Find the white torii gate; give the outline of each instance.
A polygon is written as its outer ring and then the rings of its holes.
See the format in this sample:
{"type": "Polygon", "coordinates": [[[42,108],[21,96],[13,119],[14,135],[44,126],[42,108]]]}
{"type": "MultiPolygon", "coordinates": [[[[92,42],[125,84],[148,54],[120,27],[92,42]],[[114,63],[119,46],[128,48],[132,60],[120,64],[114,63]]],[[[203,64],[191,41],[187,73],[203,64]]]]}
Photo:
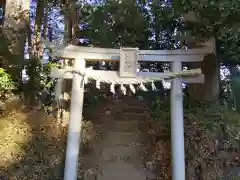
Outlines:
{"type": "Polygon", "coordinates": [[[204,83],[204,75],[198,72],[190,72],[186,71],[186,75],[197,74],[197,76],[191,77],[185,77],[174,76],[184,74],[182,71],[182,62],[199,62],[203,60],[205,54],[213,53],[213,49],[209,48],[205,48],[185,50],[139,50],[134,48],[112,49],[71,46],[56,48],[57,46],[53,45],[46,41],[43,42],[48,46],[54,50],[52,56],[75,59],[73,68],[63,69],[52,69],[52,78],[73,79],[71,100],[69,128],[68,135],[66,157],[64,177],[64,180],[77,180],[77,170],[79,151],[81,140],[80,136],[82,120],[82,115],[84,91],[84,73],[99,77],[117,81],[123,79],[145,78],[162,79],[173,77],[175,78],[167,80],[171,82],[171,136],[172,158],[172,174],[173,180],[185,180],[185,163],[184,140],[183,102],[182,83],[204,83]],[[142,72],[136,72],[136,61],[171,62],[172,64],[172,72],[166,73],[142,72]],[[88,70],[85,69],[85,61],[120,61],[120,75],[115,71],[88,70]]]}

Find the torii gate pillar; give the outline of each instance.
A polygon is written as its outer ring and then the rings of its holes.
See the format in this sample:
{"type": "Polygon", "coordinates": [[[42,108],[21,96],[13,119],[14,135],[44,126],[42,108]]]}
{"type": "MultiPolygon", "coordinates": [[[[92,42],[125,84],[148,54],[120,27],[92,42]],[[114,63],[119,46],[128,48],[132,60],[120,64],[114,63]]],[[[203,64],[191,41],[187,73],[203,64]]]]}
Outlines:
{"type": "MultiPolygon", "coordinates": [[[[82,115],[83,106],[84,88],[84,80],[82,75],[75,73],[73,74],[72,91],[71,103],[70,112],[70,116],[68,132],[67,146],[66,153],[65,167],[64,174],[64,180],[76,180],[77,178],[78,166],[78,160],[81,141],[81,137],[82,115]]],[[[84,69],[85,67],[85,60],[80,58],[79,59],[75,59],[74,66],[75,69],[80,69],[78,68],[84,69]]]]}
{"type": "MultiPolygon", "coordinates": [[[[172,179],[175,180],[185,180],[185,161],[184,142],[184,128],[183,107],[183,99],[182,86],[182,82],[181,78],[174,78],[171,84],[171,139],[172,159],[172,179]]],[[[172,72],[178,72],[182,70],[182,63],[177,61],[172,63],[172,72]]]]}

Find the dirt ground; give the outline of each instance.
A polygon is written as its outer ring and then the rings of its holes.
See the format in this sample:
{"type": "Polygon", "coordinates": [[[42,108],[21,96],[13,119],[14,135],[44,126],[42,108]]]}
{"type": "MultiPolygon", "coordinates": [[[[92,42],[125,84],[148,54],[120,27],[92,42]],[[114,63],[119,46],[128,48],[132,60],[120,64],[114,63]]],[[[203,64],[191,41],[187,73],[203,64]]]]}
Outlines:
{"type": "MultiPolygon", "coordinates": [[[[21,103],[16,103],[9,108],[0,118],[0,180],[7,180],[63,180],[63,175],[65,154],[67,131],[67,127],[62,127],[54,117],[45,115],[43,111],[30,111],[22,110],[21,103]]],[[[165,130],[168,129],[150,118],[148,120],[148,132],[150,135],[151,147],[143,160],[153,165],[157,176],[164,180],[171,179],[171,171],[170,132],[165,130]]],[[[186,142],[185,146],[186,150],[186,160],[189,172],[188,171],[189,180],[191,177],[192,170],[202,162],[210,163],[203,159],[204,156],[207,160],[212,159],[211,154],[214,150],[214,141],[208,133],[203,131],[191,121],[186,121],[185,130],[186,142]],[[199,153],[196,157],[196,152],[199,153]]],[[[101,133],[104,129],[103,123],[108,114],[112,112],[112,101],[109,105],[106,101],[103,104],[86,110],[84,116],[85,118],[83,126],[83,144],[81,152],[86,154],[94,148],[94,141],[101,139],[101,133]]],[[[205,173],[206,179],[211,180],[223,173],[223,170],[219,165],[218,172],[212,172],[217,164],[213,162],[212,168],[209,167],[205,173]]],[[[81,165],[85,158],[79,158],[79,165],[81,165]]],[[[79,180],[82,175],[81,169],[79,167],[79,180]]],[[[121,115],[121,111],[116,113],[117,116],[121,115]]]]}
{"type": "Polygon", "coordinates": [[[38,180],[45,179],[61,179],[62,175],[65,146],[66,140],[65,131],[63,128],[59,129],[54,118],[48,117],[41,111],[31,111],[24,109],[23,111],[21,103],[13,103],[9,105],[6,111],[1,115],[0,122],[0,180],[34,179],[38,180]]]}

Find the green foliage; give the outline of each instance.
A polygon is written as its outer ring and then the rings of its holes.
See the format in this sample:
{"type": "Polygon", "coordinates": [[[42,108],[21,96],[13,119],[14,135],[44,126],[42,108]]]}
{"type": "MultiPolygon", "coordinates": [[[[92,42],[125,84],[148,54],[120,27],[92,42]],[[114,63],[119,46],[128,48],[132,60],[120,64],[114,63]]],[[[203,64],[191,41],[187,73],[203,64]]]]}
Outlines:
{"type": "Polygon", "coordinates": [[[101,4],[97,5],[85,5],[85,11],[83,13],[84,16],[81,16],[83,26],[83,30],[80,31],[80,37],[84,37],[89,39],[89,44],[96,46],[105,47],[112,47],[129,46],[145,47],[148,45],[150,33],[148,20],[147,19],[142,12],[142,10],[139,5],[135,1],[131,1],[125,0],[121,3],[117,1],[112,1],[108,0],[101,4]]]}
{"type": "Polygon", "coordinates": [[[0,52],[1,56],[6,56],[4,57],[9,56],[11,56],[12,55],[8,48],[8,43],[9,43],[5,36],[4,35],[2,28],[1,30],[0,28],[0,43],[1,41],[0,46],[0,52]]]}
{"type": "Polygon", "coordinates": [[[32,97],[37,97],[37,93],[42,89],[42,81],[43,79],[41,75],[42,71],[42,66],[40,60],[36,58],[30,58],[26,64],[26,73],[29,77],[29,79],[26,83],[25,85],[28,95],[30,92],[32,97]]]}
{"type": "Polygon", "coordinates": [[[0,101],[4,101],[5,100],[11,95],[13,90],[16,88],[15,84],[12,79],[11,77],[4,69],[0,68],[0,101]]]}
{"type": "Polygon", "coordinates": [[[153,102],[151,107],[152,111],[152,116],[153,120],[155,120],[163,124],[169,124],[170,120],[170,113],[169,109],[170,107],[170,103],[169,101],[165,101],[160,98],[162,97],[157,97],[155,102],[153,102]]]}
{"type": "Polygon", "coordinates": [[[240,112],[240,93],[239,95],[240,87],[240,78],[239,74],[234,75],[236,76],[231,77],[231,92],[230,92],[232,96],[230,97],[232,97],[232,101],[234,101],[234,106],[239,114],[240,112]]]}
{"type": "Polygon", "coordinates": [[[0,66],[3,68],[10,74],[12,79],[17,83],[17,87],[21,81],[21,72],[22,64],[23,60],[21,55],[16,55],[11,52],[10,47],[11,43],[9,39],[6,37],[6,33],[4,32],[2,28],[0,28],[0,66]]]}
{"type": "Polygon", "coordinates": [[[57,63],[52,62],[46,63],[43,64],[40,59],[36,58],[32,58],[28,60],[26,61],[28,61],[25,67],[26,67],[26,72],[29,77],[29,79],[23,84],[23,88],[25,93],[26,98],[29,99],[30,102],[28,103],[36,103],[36,101],[39,97],[40,99],[39,94],[41,97],[41,92],[44,90],[48,90],[52,87],[54,82],[52,78],[50,76],[51,68],[56,67],[57,67],[57,63]]]}
{"type": "Polygon", "coordinates": [[[239,0],[230,1],[220,0],[202,0],[200,4],[198,0],[189,1],[189,0],[173,0],[173,6],[178,12],[182,12],[182,14],[187,11],[193,11],[195,14],[198,21],[197,22],[189,23],[190,25],[188,28],[190,35],[198,38],[205,39],[209,37],[215,37],[216,41],[218,57],[220,58],[221,62],[226,65],[231,64],[235,64],[235,65],[239,63],[240,53],[239,47],[240,33],[239,29],[240,27],[240,10],[239,12],[240,4],[239,0]]]}
{"type": "Polygon", "coordinates": [[[54,68],[58,67],[60,65],[56,62],[51,62],[51,61],[47,63],[45,63],[41,66],[43,66],[42,69],[42,80],[43,78],[42,82],[41,80],[43,87],[48,89],[52,87],[53,85],[53,80],[51,76],[50,77],[51,73],[51,69],[54,68]]]}
{"type": "Polygon", "coordinates": [[[197,116],[200,121],[204,126],[205,128],[209,130],[222,141],[230,146],[240,147],[239,135],[240,129],[240,114],[235,110],[229,109],[226,105],[222,105],[219,103],[216,104],[213,104],[206,109],[201,109],[201,113],[197,114],[197,116]]]}
{"type": "MultiPolygon", "coordinates": [[[[220,142],[219,146],[220,150],[224,145],[225,150],[231,150],[231,148],[239,148],[240,146],[240,115],[237,111],[233,109],[229,109],[229,107],[221,102],[213,103],[205,104],[207,103],[199,103],[195,101],[185,98],[184,105],[184,114],[185,126],[190,126],[194,124],[194,128],[195,127],[200,130],[200,128],[204,132],[209,132],[214,138],[220,142]]],[[[158,97],[155,102],[152,106],[152,116],[153,120],[157,121],[162,127],[166,127],[170,131],[170,120],[171,122],[170,115],[171,113],[169,108],[170,108],[169,100],[166,101],[162,100],[158,97]]]]}
{"type": "MultiPolygon", "coordinates": [[[[215,137],[215,138],[220,140],[232,146],[240,146],[240,142],[239,140],[240,136],[239,131],[240,133],[240,115],[237,111],[233,109],[229,109],[229,107],[221,102],[213,103],[201,103],[185,98],[184,105],[184,114],[185,120],[190,120],[191,123],[195,123],[199,126],[207,131],[211,132],[215,137]]],[[[167,101],[162,100],[158,97],[155,102],[152,106],[152,118],[157,121],[161,124],[166,125],[170,125],[170,105],[169,100],[167,101]]],[[[167,127],[170,128],[170,126],[167,127]]]]}

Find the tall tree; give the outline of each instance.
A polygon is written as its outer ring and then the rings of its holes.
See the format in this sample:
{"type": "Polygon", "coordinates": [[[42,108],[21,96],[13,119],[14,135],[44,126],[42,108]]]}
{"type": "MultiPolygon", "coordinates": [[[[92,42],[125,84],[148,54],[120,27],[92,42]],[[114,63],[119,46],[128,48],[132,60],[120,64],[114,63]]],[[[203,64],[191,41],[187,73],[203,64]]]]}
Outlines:
{"type": "Polygon", "coordinates": [[[6,38],[6,40],[10,43],[8,47],[10,51],[14,56],[14,58],[7,59],[8,63],[11,65],[7,68],[12,75],[14,79],[15,80],[20,84],[22,80],[21,75],[24,63],[24,50],[26,40],[25,37],[27,30],[29,19],[29,10],[30,4],[29,0],[6,0],[5,8],[4,23],[4,34],[6,38]]]}
{"type": "Polygon", "coordinates": [[[36,4],[37,4],[36,11],[34,27],[32,45],[33,46],[32,53],[31,55],[37,58],[41,58],[43,55],[43,50],[42,45],[40,40],[43,24],[44,11],[46,3],[46,0],[38,0],[36,4]]]}

